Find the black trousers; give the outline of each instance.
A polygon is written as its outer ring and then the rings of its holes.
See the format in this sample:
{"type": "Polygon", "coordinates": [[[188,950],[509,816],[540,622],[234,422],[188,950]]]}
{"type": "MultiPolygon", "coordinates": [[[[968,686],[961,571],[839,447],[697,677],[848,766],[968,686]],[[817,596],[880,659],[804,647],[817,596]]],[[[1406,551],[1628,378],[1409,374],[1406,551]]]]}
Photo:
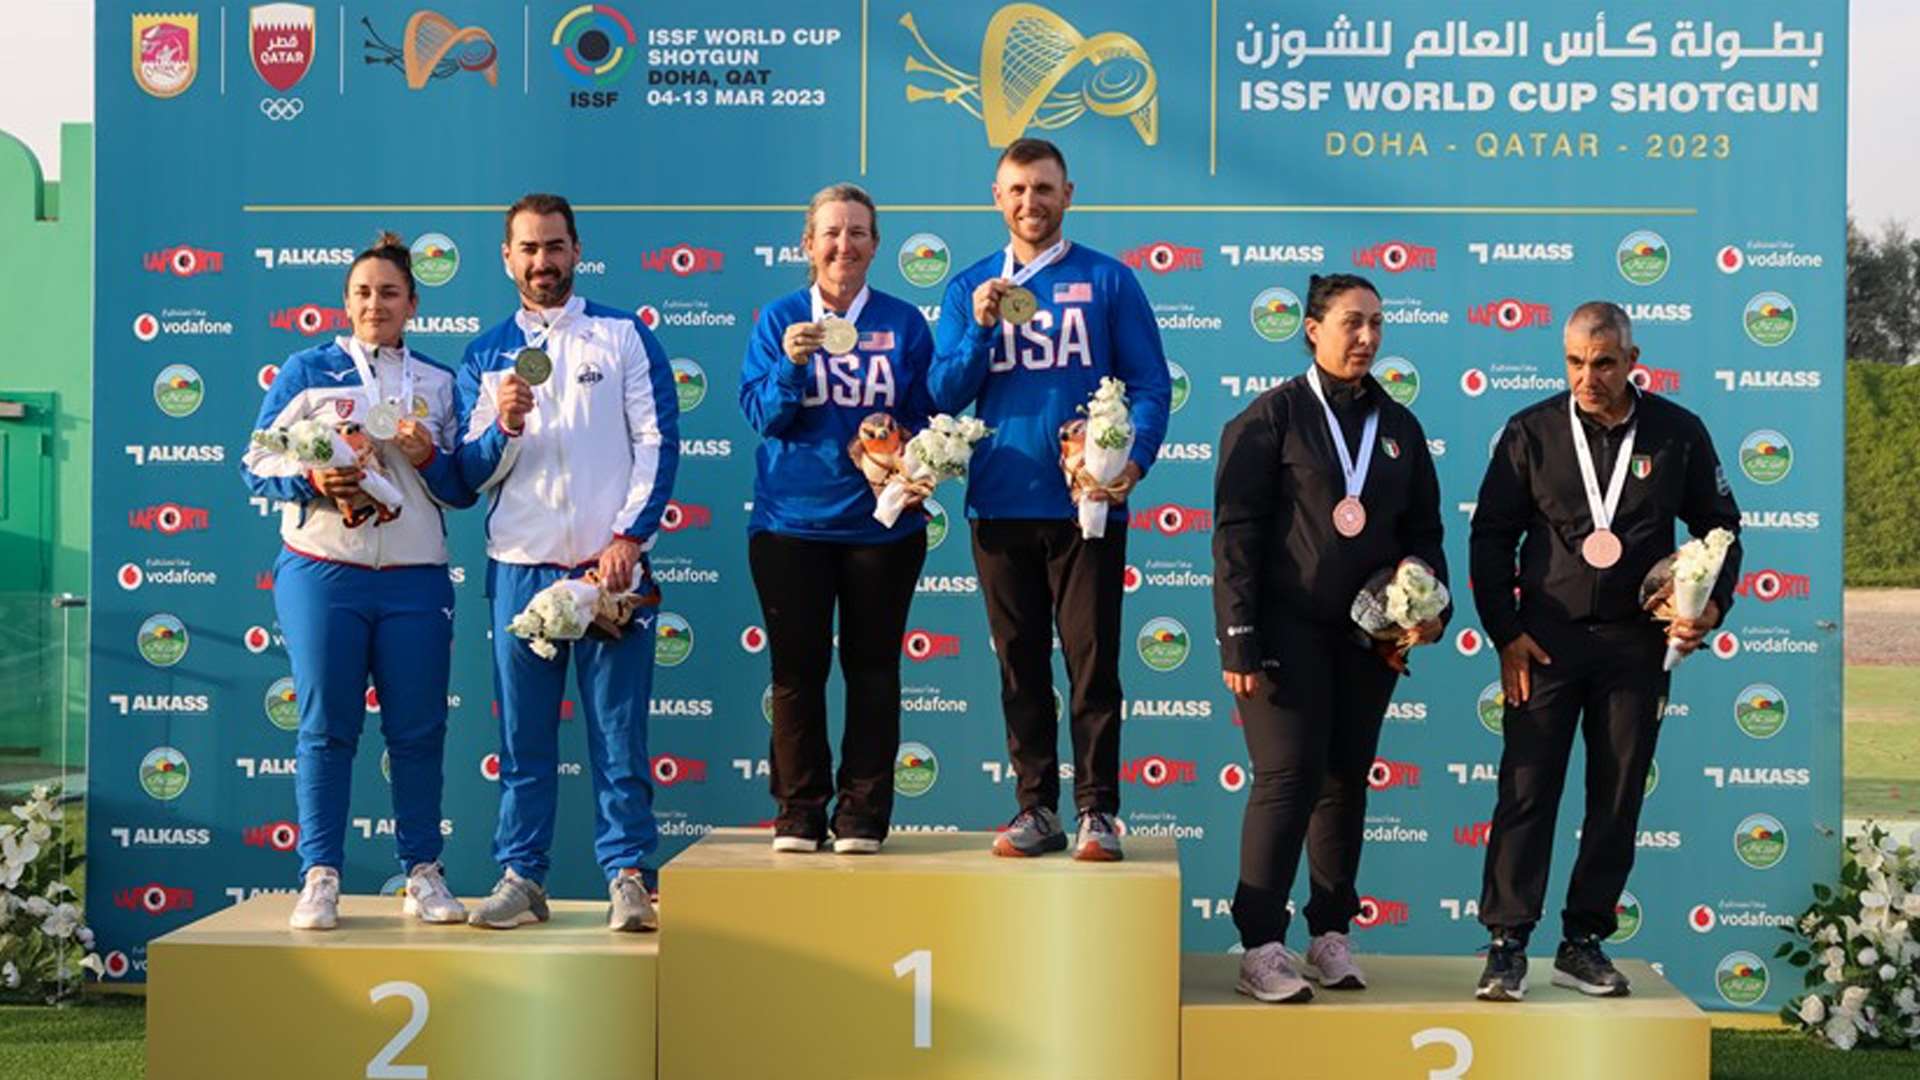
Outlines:
{"type": "Polygon", "coordinates": [[[1305,912],[1311,934],[1346,931],[1361,908],[1356,883],[1364,834],[1369,772],[1374,761],[1384,716],[1398,677],[1376,654],[1354,641],[1348,631],[1287,622],[1279,640],[1280,668],[1267,668],[1258,695],[1239,704],[1254,775],[1242,825],[1239,880],[1233,907],[1234,922],[1247,949],[1283,939],[1290,920],[1286,906],[1305,846],[1312,890],[1305,912]]]}
{"type": "Polygon", "coordinates": [[[1661,669],[1665,641],[1660,629],[1637,622],[1553,627],[1532,631],[1553,664],[1533,667],[1531,693],[1526,703],[1506,707],[1503,724],[1504,746],[1483,879],[1480,918],[1484,925],[1524,939],[1542,917],[1557,816],[1576,730],[1584,740],[1586,754],[1585,807],[1582,834],[1562,916],[1565,936],[1610,936],[1617,928],[1615,907],[1632,869],[1646,780],[1654,754],[1670,679],[1661,669]]]}
{"type": "Polygon", "coordinates": [[[881,839],[887,835],[893,801],[893,767],[899,744],[900,656],[908,612],[926,552],[925,532],[882,544],[846,544],[760,532],[749,539],[749,561],[766,623],[772,671],[770,789],[778,805],[775,828],[781,834],[824,838],[827,828],[827,802],[838,787],[833,828],[835,835],[881,839]],[[826,684],[832,661],[837,601],[840,666],[846,685],[846,719],[837,781],[833,776],[826,710],[826,684]]]}
{"type": "Polygon", "coordinates": [[[1057,623],[1071,689],[1068,706],[1074,765],[1074,797],[1077,810],[1119,811],[1119,751],[1122,699],[1119,669],[1126,535],[1124,523],[1112,523],[1103,539],[1083,540],[1077,522],[1045,520],[974,520],[973,547],[1000,671],[1009,753],[1017,778],[1019,808],[1058,808],[1060,791],[1058,743],[1051,661],[1053,630],[1057,623]]]}

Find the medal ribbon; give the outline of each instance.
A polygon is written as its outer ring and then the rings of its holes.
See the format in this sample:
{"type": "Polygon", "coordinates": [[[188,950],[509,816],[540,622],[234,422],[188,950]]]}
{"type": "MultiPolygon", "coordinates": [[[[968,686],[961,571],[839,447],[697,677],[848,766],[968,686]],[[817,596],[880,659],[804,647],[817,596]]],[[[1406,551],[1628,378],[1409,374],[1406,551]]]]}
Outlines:
{"type": "Polygon", "coordinates": [[[1063,236],[1059,241],[1041,253],[1030,263],[1016,271],[1013,247],[1010,243],[1004,250],[1002,277],[1009,278],[1015,286],[1021,286],[1064,255],[1068,246],[1068,242],[1063,236]]]}
{"type": "Polygon", "coordinates": [[[1360,443],[1360,454],[1357,466],[1350,454],[1337,418],[1329,405],[1320,381],[1317,363],[1308,372],[1308,381],[1311,389],[1321,405],[1343,474],[1347,496],[1358,499],[1364,487],[1375,445],[1380,413],[1377,407],[1369,412],[1365,421],[1360,443]]]}
{"type": "Polygon", "coordinates": [[[403,344],[400,348],[402,366],[400,398],[381,398],[380,386],[373,362],[378,353],[378,346],[370,346],[356,338],[348,338],[346,350],[353,361],[366,395],[369,411],[383,400],[400,402],[403,417],[411,413],[415,374],[414,363],[409,349],[403,344]]]}
{"type": "Polygon", "coordinates": [[[1621,447],[1603,500],[1599,486],[1596,466],[1579,418],[1574,397],[1570,394],[1568,399],[1570,428],[1580,471],[1595,531],[1608,531],[1622,496],[1637,433],[1637,421],[1631,422],[1621,447]]]}
{"type": "MultiPolygon", "coordinates": [[[[870,288],[864,284],[862,288],[841,318],[850,323],[857,324],[858,319],[870,297],[870,288]]],[[[816,323],[821,321],[831,312],[825,303],[818,284],[814,283],[809,289],[811,302],[811,319],[816,323]]]]}

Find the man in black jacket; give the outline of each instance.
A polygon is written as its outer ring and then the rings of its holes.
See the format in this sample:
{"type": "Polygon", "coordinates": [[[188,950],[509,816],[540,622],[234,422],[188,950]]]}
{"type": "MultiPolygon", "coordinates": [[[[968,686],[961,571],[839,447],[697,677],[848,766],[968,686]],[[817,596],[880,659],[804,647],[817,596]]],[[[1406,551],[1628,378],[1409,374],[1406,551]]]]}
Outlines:
{"type": "Polygon", "coordinates": [[[1515,414],[1502,433],[1482,484],[1471,527],[1470,564],[1474,601],[1487,635],[1499,649],[1505,705],[1502,758],[1479,916],[1493,936],[1477,996],[1507,1002],[1525,995],[1527,938],[1542,915],[1555,823],[1575,730],[1583,734],[1588,760],[1586,814],[1563,916],[1564,939],[1556,954],[1553,983],[1598,996],[1624,996],[1629,986],[1599,947],[1616,930],[1615,907],[1633,864],[1639,814],[1669,687],[1663,661],[1668,639],[1690,653],[1725,616],[1739,572],[1740,544],[1734,540],[1704,613],[1663,627],[1641,608],[1640,586],[1651,567],[1673,551],[1676,518],[1697,538],[1719,527],[1737,535],[1740,516],[1706,428],[1692,412],[1633,387],[1629,375],[1640,353],[1623,309],[1597,300],[1577,307],[1564,328],[1568,391],[1515,414]]]}

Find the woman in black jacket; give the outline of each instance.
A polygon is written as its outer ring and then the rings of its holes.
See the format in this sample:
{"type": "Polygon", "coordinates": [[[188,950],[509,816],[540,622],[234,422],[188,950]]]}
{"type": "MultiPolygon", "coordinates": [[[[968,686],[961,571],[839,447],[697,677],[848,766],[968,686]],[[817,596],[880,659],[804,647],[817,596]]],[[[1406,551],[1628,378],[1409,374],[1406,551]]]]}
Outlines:
{"type": "MultiPolygon", "coordinates": [[[[1366,979],[1351,957],[1346,932],[1360,905],[1355,883],[1363,837],[1367,779],[1398,672],[1363,636],[1349,615],[1354,597],[1371,576],[1409,556],[1422,560],[1445,582],[1438,481],[1423,430],[1411,412],[1391,398],[1370,373],[1383,333],[1378,290],[1358,275],[1314,276],[1306,302],[1305,339],[1315,361],[1307,372],[1265,393],[1225,427],[1216,478],[1214,595],[1224,683],[1237,697],[1255,774],[1245,813],[1234,918],[1245,949],[1237,989],[1263,1001],[1304,1002],[1313,993],[1283,941],[1289,918],[1286,905],[1304,845],[1310,869],[1308,972],[1329,989],[1363,989],[1366,979]]],[[[1439,640],[1447,612],[1406,633],[1407,645],[1439,640]]]]}

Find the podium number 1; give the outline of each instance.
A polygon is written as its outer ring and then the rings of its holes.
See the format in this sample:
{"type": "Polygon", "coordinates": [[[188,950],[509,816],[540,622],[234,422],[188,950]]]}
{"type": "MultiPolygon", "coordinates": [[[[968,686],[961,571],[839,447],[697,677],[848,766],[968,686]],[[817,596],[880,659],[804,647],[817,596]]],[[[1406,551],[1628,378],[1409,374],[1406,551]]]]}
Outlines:
{"type": "Polygon", "coordinates": [[[407,1022],[367,1065],[365,1076],[370,1080],[428,1080],[428,1067],[424,1065],[396,1065],[393,1060],[403,1052],[425,1027],[429,1014],[429,1001],[425,989],[412,982],[390,981],[376,986],[370,990],[370,1000],[376,1004],[390,997],[401,997],[411,1005],[411,1015],[407,1022]]]}
{"type": "Polygon", "coordinates": [[[932,1047],[932,1016],[933,958],[930,950],[922,949],[911,952],[894,962],[892,969],[896,978],[902,977],[910,972],[914,975],[913,1042],[914,1049],[926,1049],[932,1047]]]}
{"type": "Polygon", "coordinates": [[[1473,1044],[1468,1036],[1457,1029],[1441,1027],[1421,1029],[1411,1036],[1412,1046],[1416,1051],[1433,1044],[1443,1045],[1454,1052],[1454,1063],[1445,1069],[1431,1069],[1428,1073],[1429,1080],[1459,1080],[1466,1075],[1474,1060],[1473,1044]]]}

